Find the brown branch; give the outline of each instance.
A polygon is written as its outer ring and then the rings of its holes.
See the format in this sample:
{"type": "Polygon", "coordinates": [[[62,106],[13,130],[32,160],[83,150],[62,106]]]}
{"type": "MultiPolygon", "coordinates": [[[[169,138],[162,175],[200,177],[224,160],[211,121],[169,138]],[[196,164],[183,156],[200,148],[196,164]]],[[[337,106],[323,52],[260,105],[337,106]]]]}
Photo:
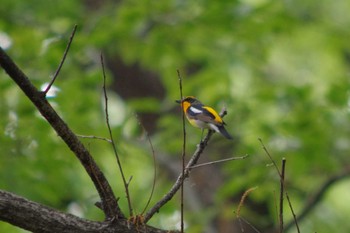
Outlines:
{"type": "MultiPolygon", "coordinates": [[[[185,165],[186,145],[186,132],[185,115],[184,111],[180,111],[182,112],[182,125],[183,137],[182,156],[182,176],[186,175],[185,174],[185,165]]],[[[181,233],[185,232],[184,231],[184,180],[183,178],[181,185],[181,192],[180,196],[181,206],[181,233]]],[[[180,100],[181,100],[183,100],[183,99],[182,78],[179,70],[177,70],[178,78],[179,82],[180,100]]],[[[181,101],[181,109],[184,109],[183,104],[183,102],[181,101]]]]}
{"type": "Polygon", "coordinates": [[[226,162],[227,162],[235,160],[239,160],[244,159],[248,157],[248,154],[246,154],[246,155],[238,157],[234,157],[218,160],[210,162],[203,163],[196,165],[192,166],[191,169],[196,168],[197,168],[210,165],[226,162]]]}
{"type": "MultiPolygon", "coordinates": [[[[279,227],[278,232],[281,233],[284,231],[283,207],[284,195],[285,194],[286,194],[288,201],[289,206],[292,213],[294,222],[299,232],[298,219],[295,214],[290,200],[288,195],[285,191],[285,168],[286,160],[284,157],[282,160],[282,166],[281,173],[276,163],[265,146],[261,138],[257,139],[259,140],[261,144],[263,149],[273,164],[280,178],[280,198],[279,209],[278,213],[279,227]]],[[[292,225],[288,225],[289,228],[292,225]]],[[[277,203],[276,205],[276,210],[277,208],[277,203]]],[[[288,223],[291,224],[291,223],[292,222],[288,223]]]]}
{"type": "Polygon", "coordinates": [[[107,218],[123,218],[124,216],[119,207],[117,201],[107,180],[86,148],[52,107],[46,99],[44,92],[40,92],[30,81],[26,75],[22,72],[1,47],[0,50],[0,64],[7,73],[17,84],[31,101],[56,132],[63,140],[80,161],[93,182],[98,192],[101,199],[104,212],[107,218]]]}
{"type": "Polygon", "coordinates": [[[288,201],[289,206],[293,216],[294,223],[297,229],[297,232],[300,233],[299,225],[297,219],[297,218],[292,205],[288,194],[286,191],[285,195],[286,193],[286,197],[288,201]]]}
{"type": "Polygon", "coordinates": [[[153,179],[152,186],[151,190],[150,195],[142,212],[141,211],[141,215],[143,215],[147,209],[153,197],[153,195],[155,190],[157,174],[157,169],[156,158],[155,151],[153,145],[153,144],[150,137],[148,133],[138,118],[138,121],[140,125],[145,133],[152,153],[153,163],[154,168],[153,173],[153,179]]]}
{"type": "MultiPolygon", "coordinates": [[[[280,180],[280,193],[278,217],[279,223],[279,233],[283,233],[284,229],[283,209],[283,205],[285,190],[285,168],[286,160],[284,157],[282,160],[282,167],[281,172],[279,169],[276,163],[273,159],[269,152],[265,146],[261,138],[257,139],[259,140],[261,144],[263,149],[273,164],[279,176],[280,180]]],[[[293,211],[290,200],[288,199],[290,206],[292,213],[293,211]]],[[[297,221],[295,217],[294,219],[296,221],[297,221]]]]}
{"type": "Polygon", "coordinates": [[[55,81],[58,76],[59,73],[62,67],[67,55],[69,50],[75,34],[77,27],[77,25],[75,25],[71,34],[69,41],[67,45],[64,53],[60,63],[51,81],[46,88],[44,92],[45,94],[46,95],[55,81]]]}
{"type": "Polygon", "coordinates": [[[280,177],[281,177],[281,173],[276,163],[273,159],[269,152],[265,146],[261,138],[258,138],[258,140],[259,140],[261,144],[263,149],[269,158],[270,160],[273,164],[280,177]]]}
{"type": "Polygon", "coordinates": [[[108,98],[106,90],[106,76],[105,71],[104,60],[102,55],[101,53],[100,59],[101,57],[101,61],[103,76],[103,89],[105,104],[105,114],[106,122],[111,142],[112,146],[117,162],[118,167],[121,175],[124,187],[124,189],[126,193],[126,198],[128,203],[129,213],[129,217],[133,216],[133,211],[131,203],[131,198],[129,190],[129,184],[132,178],[130,178],[129,182],[127,182],[124,174],[122,166],[116,146],[115,140],[114,140],[109,120],[108,105],[108,98]]]}
{"type": "Polygon", "coordinates": [[[162,230],[147,226],[138,226],[131,224],[126,219],[120,219],[117,221],[110,221],[100,222],[83,219],[73,215],[64,213],[38,203],[30,201],[26,199],[5,191],[0,190],[0,220],[11,224],[32,232],[51,233],[51,232],[70,233],[84,233],[88,232],[93,233],[141,233],[166,233],[171,231],[162,230]]]}
{"type": "Polygon", "coordinates": [[[279,227],[280,233],[283,233],[283,229],[284,225],[283,220],[283,209],[284,191],[284,187],[285,169],[286,160],[284,157],[282,160],[282,166],[280,178],[280,195],[279,212],[279,227]]]}

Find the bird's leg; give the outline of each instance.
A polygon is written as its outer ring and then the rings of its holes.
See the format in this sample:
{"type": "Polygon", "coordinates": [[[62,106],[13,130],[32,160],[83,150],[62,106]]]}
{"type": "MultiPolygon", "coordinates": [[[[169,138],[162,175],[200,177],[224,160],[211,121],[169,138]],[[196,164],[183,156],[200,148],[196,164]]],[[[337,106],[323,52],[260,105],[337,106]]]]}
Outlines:
{"type": "Polygon", "coordinates": [[[203,142],[203,140],[204,128],[202,128],[201,138],[200,143],[201,145],[203,142]]]}

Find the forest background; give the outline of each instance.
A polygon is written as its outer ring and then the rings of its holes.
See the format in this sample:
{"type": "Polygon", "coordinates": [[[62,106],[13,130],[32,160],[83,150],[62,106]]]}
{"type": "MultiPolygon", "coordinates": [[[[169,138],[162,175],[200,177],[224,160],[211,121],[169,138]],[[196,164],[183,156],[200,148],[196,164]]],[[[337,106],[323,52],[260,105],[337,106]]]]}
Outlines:
{"type": "MultiPolygon", "coordinates": [[[[185,95],[192,95],[218,110],[226,106],[228,113],[224,118],[228,130],[235,138],[233,143],[215,133],[200,162],[206,162],[248,154],[249,158],[194,169],[185,187],[185,220],[188,232],[238,232],[236,212],[242,194],[250,188],[257,187],[247,199],[239,215],[261,232],[268,232],[278,224],[277,211],[279,177],[258,140],[262,140],[277,164],[286,157],[286,188],[297,216],[306,213],[298,222],[302,232],[346,232],[350,227],[349,165],[350,51],[350,2],[345,0],[274,1],[264,0],[220,1],[107,1],[87,0],[83,1],[53,0],[18,1],[2,0],[0,10],[0,44],[38,88],[49,82],[61,59],[73,27],[77,24],[78,28],[65,63],[55,84],[58,90],[49,101],[76,134],[108,137],[104,113],[102,89],[101,52],[106,58],[110,118],[123,166],[128,177],[132,176],[130,191],[135,211],[142,212],[152,185],[154,167],[151,149],[146,136],[147,131],[154,147],[158,170],[156,187],[151,206],[165,194],[180,172],[182,140],[181,111],[175,101],[179,96],[177,69],[181,72],[185,95]]],[[[96,191],[81,165],[5,72],[0,70],[0,188],[46,205],[90,219],[103,220],[103,213],[93,205],[99,199],[96,191]]],[[[118,170],[110,145],[102,140],[81,138],[111,182],[123,210],[127,205],[118,170]]],[[[179,223],[179,197],[176,197],[151,219],[150,224],[165,229],[176,229],[179,223]]],[[[201,131],[187,126],[187,154],[191,155],[200,141],[201,131]]],[[[0,232],[24,232],[18,228],[0,221],[0,232]]],[[[284,220],[292,223],[292,216],[286,204],[284,220]]],[[[287,232],[297,232],[293,223],[287,232]]]]}

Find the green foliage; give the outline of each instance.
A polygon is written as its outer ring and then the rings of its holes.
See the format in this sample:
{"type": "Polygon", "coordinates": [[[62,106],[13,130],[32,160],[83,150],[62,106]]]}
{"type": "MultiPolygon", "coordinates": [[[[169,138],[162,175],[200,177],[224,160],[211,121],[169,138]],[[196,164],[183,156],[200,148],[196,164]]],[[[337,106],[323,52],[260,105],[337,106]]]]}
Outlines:
{"type": "MultiPolygon", "coordinates": [[[[74,24],[78,24],[78,29],[66,61],[55,84],[60,90],[51,103],[76,134],[107,137],[102,100],[102,72],[99,57],[101,50],[107,56],[119,56],[127,64],[139,63],[144,69],[155,71],[159,75],[166,92],[165,99],[145,98],[125,102],[117,95],[110,93],[111,118],[115,118],[113,131],[127,176],[132,176],[131,194],[136,212],[141,212],[146,202],[153,179],[152,153],[135,116],[134,111],[160,114],[157,131],[151,137],[158,156],[167,156],[178,161],[181,153],[182,137],[180,114],[170,110],[179,108],[174,102],[179,96],[177,69],[182,73],[185,95],[193,95],[219,111],[225,105],[229,114],[224,118],[228,129],[237,138],[233,146],[215,133],[205,156],[210,159],[218,159],[224,156],[250,154],[248,159],[224,164],[221,170],[225,179],[215,195],[215,204],[198,215],[205,222],[209,222],[213,212],[227,221],[234,220],[233,212],[238,204],[240,195],[248,188],[258,186],[249,196],[253,202],[267,205],[266,212],[260,215],[246,205],[242,214],[258,228],[262,228],[276,221],[274,193],[278,192],[278,176],[261,147],[257,138],[261,138],[278,164],[282,156],[287,159],[287,184],[297,214],[307,199],[329,176],[345,168],[349,151],[349,50],[349,15],[350,5],[348,1],[270,1],[266,0],[224,1],[123,1],[117,4],[110,0],[100,4],[96,1],[18,1],[2,0],[0,12],[0,31],[11,39],[12,45],[6,50],[38,88],[50,80],[59,64],[74,24]]],[[[102,219],[102,213],[92,205],[99,198],[91,182],[76,159],[12,81],[2,70],[0,76],[0,188],[63,210],[69,210],[73,203],[80,206],[79,214],[94,219],[102,219]]],[[[303,232],[321,231],[340,232],[348,228],[343,224],[350,208],[345,202],[340,206],[335,202],[346,197],[346,192],[332,190],[313,215],[302,224],[303,232]],[[332,220],[327,216],[327,212],[332,213],[332,220]]],[[[118,169],[109,143],[94,139],[82,139],[109,178],[123,209],[127,209],[118,169]]],[[[164,207],[151,223],[160,226],[175,227],[169,219],[177,215],[178,204],[174,201],[164,207]]],[[[174,180],[168,181],[165,170],[160,169],[157,181],[156,193],[151,204],[162,197],[174,180]]],[[[200,130],[188,128],[188,155],[193,152],[201,134],[200,130]]],[[[189,232],[202,232],[203,221],[188,218],[189,232]]],[[[1,223],[0,228],[10,232],[8,225],[1,223]]],[[[108,71],[108,83],[111,83],[111,75],[108,71]]]]}

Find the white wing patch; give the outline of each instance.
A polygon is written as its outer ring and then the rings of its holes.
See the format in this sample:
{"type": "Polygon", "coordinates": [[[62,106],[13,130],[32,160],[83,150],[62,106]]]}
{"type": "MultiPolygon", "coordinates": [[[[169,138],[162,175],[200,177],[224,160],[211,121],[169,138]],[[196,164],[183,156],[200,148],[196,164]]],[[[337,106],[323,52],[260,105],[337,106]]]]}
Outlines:
{"type": "Polygon", "coordinates": [[[192,112],[197,114],[202,113],[202,110],[196,108],[192,106],[190,107],[190,111],[192,111],[192,112]]]}
{"type": "Polygon", "coordinates": [[[220,133],[219,129],[215,124],[211,123],[209,123],[209,127],[213,130],[219,133],[220,133]]]}

